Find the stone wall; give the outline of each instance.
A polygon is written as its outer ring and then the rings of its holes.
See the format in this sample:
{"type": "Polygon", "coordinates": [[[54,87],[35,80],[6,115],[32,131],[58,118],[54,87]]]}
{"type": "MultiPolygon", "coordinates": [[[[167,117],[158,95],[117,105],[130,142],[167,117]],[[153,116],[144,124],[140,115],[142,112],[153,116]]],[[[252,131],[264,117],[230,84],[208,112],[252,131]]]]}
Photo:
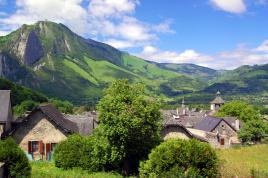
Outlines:
{"type": "Polygon", "coordinates": [[[28,150],[28,141],[33,141],[31,140],[39,141],[43,141],[43,143],[58,143],[61,141],[66,139],[67,137],[62,131],[49,121],[43,113],[39,111],[38,111],[31,115],[28,119],[28,121],[24,122],[24,124],[17,129],[16,130],[12,135],[16,142],[23,150],[27,152],[28,150]]]}
{"type": "Polygon", "coordinates": [[[186,139],[190,139],[190,135],[184,130],[180,127],[177,127],[173,126],[171,127],[167,127],[163,130],[162,135],[163,139],[166,140],[170,138],[175,138],[186,139]]]}

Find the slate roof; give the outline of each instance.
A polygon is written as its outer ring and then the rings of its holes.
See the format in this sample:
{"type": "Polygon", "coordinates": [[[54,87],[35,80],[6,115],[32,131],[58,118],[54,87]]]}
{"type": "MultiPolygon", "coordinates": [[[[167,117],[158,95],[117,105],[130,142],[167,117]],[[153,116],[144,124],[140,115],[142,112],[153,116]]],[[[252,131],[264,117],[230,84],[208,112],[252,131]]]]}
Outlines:
{"type": "Polygon", "coordinates": [[[79,132],[82,135],[88,135],[92,133],[94,128],[98,125],[97,113],[91,112],[87,112],[80,115],[72,115],[68,114],[64,116],[67,119],[73,122],[78,126],[79,132]]]}
{"type": "Polygon", "coordinates": [[[181,113],[177,116],[176,110],[162,110],[162,115],[164,119],[164,124],[167,123],[171,123],[178,124],[182,125],[186,127],[193,127],[199,122],[206,117],[207,113],[208,115],[207,111],[198,111],[200,112],[194,111],[186,110],[186,114],[184,115],[180,112],[178,113],[181,113]],[[177,117],[175,120],[174,116],[177,117]]]}
{"type": "Polygon", "coordinates": [[[207,117],[205,118],[198,123],[196,125],[194,128],[200,130],[206,131],[207,132],[211,132],[218,126],[221,121],[223,121],[227,123],[233,130],[237,130],[225,120],[222,118],[211,117],[207,117]]]}
{"type": "Polygon", "coordinates": [[[0,122],[3,123],[7,122],[9,118],[8,119],[9,115],[11,101],[10,100],[10,95],[11,91],[9,90],[0,90],[0,122]]]}
{"type": "Polygon", "coordinates": [[[226,102],[219,96],[217,96],[214,100],[209,103],[213,104],[223,104],[226,102]]]}
{"type": "MultiPolygon", "coordinates": [[[[37,107],[33,112],[40,110],[43,114],[44,114],[52,121],[58,126],[64,130],[68,132],[74,133],[78,133],[79,131],[79,129],[77,125],[73,122],[65,118],[64,118],[63,114],[59,111],[53,106],[49,104],[50,105],[41,106],[37,107]]],[[[31,114],[28,116],[29,117],[31,114]]]]}
{"type": "Polygon", "coordinates": [[[164,128],[175,127],[179,127],[187,133],[190,138],[194,138],[201,141],[206,142],[208,142],[206,138],[202,137],[192,133],[184,126],[180,124],[174,123],[168,122],[170,123],[166,123],[164,124],[164,128]]]}

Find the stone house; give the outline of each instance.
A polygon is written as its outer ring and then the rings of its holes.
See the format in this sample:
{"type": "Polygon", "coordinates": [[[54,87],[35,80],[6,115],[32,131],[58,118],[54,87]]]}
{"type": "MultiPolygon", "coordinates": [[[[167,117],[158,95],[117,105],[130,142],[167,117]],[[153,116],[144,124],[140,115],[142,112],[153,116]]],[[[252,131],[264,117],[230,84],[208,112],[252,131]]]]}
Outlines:
{"type": "Polygon", "coordinates": [[[180,124],[169,122],[164,124],[164,128],[161,133],[163,139],[166,140],[171,138],[175,138],[186,139],[186,140],[194,138],[201,141],[206,142],[208,141],[203,137],[201,137],[197,135],[190,132],[187,128],[180,124]]]}
{"type": "Polygon", "coordinates": [[[242,125],[237,118],[231,117],[217,118],[210,115],[213,114],[226,102],[220,97],[220,94],[218,91],[216,97],[211,103],[211,110],[204,110],[198,111],[194,109],[190,110],[184,105],[184,100],[183,100],[181,108],[177,108],[176,110],[163,110],[161,111],[164,118],[163,128],[162,135],[163,139],[171,138],[195,138],[202,141],[206,141],[214,147],[219,148],[225,148],[235,144],[239,143],[237,136],[237,133],[241,126],[242,125]],[[184,130],[186,129],[189,133],[184,130]]]}
{"type": "MultiPolygon", "coordinates": [[[[205,131],[204,132],[203,136],[207,139],[210,144],[217,148],[221,148],[228,147],[234,144],[238,143],[237,134],[238,129],[239,131],[239,124],[238,120],[235,120],[236,125],[234,126],[227,121],[227,119],[223,118],[218,118],[209,116],[197,123],[194,129],[201,131],[205,131]]],[[[194,132],[193,129],[192,132],[194,132]]]]}
{"type": "Polygon", "coordinates": [[[26,152],[29,159],[32,160],[50,160],[53,151],[57,143],[61,141],[66,139],[68,135],[75,133],[79,133],[79,129],[77,124],[65,118],[62,113],[59,112],[56,108],[51,105],[47,105],[43,106],[40,106],[36,108],[26,117],[20,120],[18,120],[15,127],[10,134],[14,139],[19,146],[26,152]]]}
{"type": "Polygon", "coordinates": [[[11,107],[11,105],[10,90],[0,90],[0,139],[6,135],[3,135],[11,130],[11,126],[13,119],[11,107]]]}

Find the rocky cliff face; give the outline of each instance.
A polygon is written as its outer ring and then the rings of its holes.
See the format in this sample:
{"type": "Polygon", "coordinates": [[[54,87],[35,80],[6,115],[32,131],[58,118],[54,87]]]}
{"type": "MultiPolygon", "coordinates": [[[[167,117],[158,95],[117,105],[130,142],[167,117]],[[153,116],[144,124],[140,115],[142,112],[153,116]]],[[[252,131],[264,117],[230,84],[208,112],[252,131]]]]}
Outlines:
{"type": "Polygon", "coordinates": [[[23,61],[26,66],[30,66],[34,64],[36,62],[42,57],[43,57],[44,53],[42,45],[35,31],[31,31],[28,36],[27,42],[26,44],[25,51],[23,59],[25,61],[23,61]]]}
{"type": "Polygon", "coordinates": [[[9,56],[2,53],[0,53],[0,77],[9,78],[9,79],[12,78],[14,79],[16,75],[15,74],[17,73],[19,69],[19,65],[17,61],[12,59],[12,58],[9,57],[9,56]]]}

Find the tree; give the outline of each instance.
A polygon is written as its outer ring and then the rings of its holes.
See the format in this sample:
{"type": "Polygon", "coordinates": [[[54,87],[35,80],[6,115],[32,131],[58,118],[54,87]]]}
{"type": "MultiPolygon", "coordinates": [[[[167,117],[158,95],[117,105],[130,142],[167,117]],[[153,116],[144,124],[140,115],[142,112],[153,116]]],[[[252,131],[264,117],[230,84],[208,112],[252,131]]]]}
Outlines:
{"type": "Polygon", "coordinates": [[[32,111],[33,109],[34,108],[38,106],[38,103],[31,100],[25,100],[27,101],[23,101],[20,105],[18,105],[13,108],[14,112],[17,116],[21,116],[27,111],[32,111]]]}
{"type": "Polygon", "coordinates": [[[268,127],[267,123],[263,122],[263,121],[259,119],[257,120],[251,120],[245,123],[243,127],[241,129],[238,134],[239,139],[241,139],[243,143],[250,142],[255,142],[253,143],[259,142],[264,138],[267,136],[268,131],[268,127]]]}
{"type": "Polygon", "coordinates": [[[198,141],[194,139],[192,140],[171,139],[164,142],[152,150],[153,151],[149,154],[149,158],[146,162],[141,162],[139,172],[140,170],[140,178],[150,178],[161,177],[165,178],[174,177],[217,177],[218,173],[218,159],[215,150],[211,148],[209,144],[198,141]]]}
{"type": "Polygon", "coordinates": [[[156,102],[145,99],[144,95],[145,95],[143,86],[137,85],[130,85],[127,80],[120,80],[112,83],[112,85],[105,91],[105,95],[100,101],[97,107],[99,114],[99,119],[100,123],[98,127],[102,128],[104,137],[106,137],[111,147],[112,152],[111,159],[113,161],[117,160],[117,165],[121,168],[124,175],[137,172],[139,161],[146,158],[151,149],[157,145],[160,141],[160,137],[161,115],[159,110],[159,106],[156,102]]]}
{"type": "Polygon", "coordinates": [[[221,106],[219,110],[216,114],[216,116],[221,117],[227,116],[231,116],[236,117],[245,122],[252,120],[260,119],[260,112],[254,108],[255,107],[247,103],[239,101],[234,101],[232,102],[226,103],[225,105],[221,106]]]}
{"type": "Polygon", "coordinates": [[[64,101],[53,99],[49,100],[50,103],[60,111],[64,113],[68,113],[72,114],[73,112],[73,108],[74,108],[73,104],[68,101],[64,101]]]}
{"type": "Polygon", "coordinates": [[[0,140],[0,162],[4,162],[7,169],[7,173],[9,177],[16,178],[27,178],[31,176],[31,168],[28,160],[25,154],[11,138],[4,140],[0,140]]]}

